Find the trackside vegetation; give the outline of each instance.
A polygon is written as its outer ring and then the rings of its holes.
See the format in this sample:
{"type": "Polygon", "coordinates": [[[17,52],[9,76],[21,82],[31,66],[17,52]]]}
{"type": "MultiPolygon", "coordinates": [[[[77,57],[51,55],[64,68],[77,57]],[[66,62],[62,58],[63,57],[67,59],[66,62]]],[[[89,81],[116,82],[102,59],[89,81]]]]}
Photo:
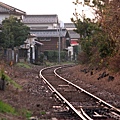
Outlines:
{"type": "Polygon", "coordinates": [[[78,62],[82,63],[83,64],[88,64],[92,66],[101,67],[105,67],[109,69],[110,70],[120,71],[120,65],[119,67],[120,59],[120,21],[120,8],[119,10],[120,2],[117,1],[119,0],[93,0],[91,4],[91,0],[84,0],[84,6],[83,3],[76,0],[76,2],[73,2],[75,6],[79,6],[79,5],[84,7],[86,5],[90,7],[90,8],[94,10],[94,14],[95,18],[93,19],[89,18],[86,16],[84,11],[82,11],[82,14],[78,13],[76,8],[74,14],[73,12],[74,18],[71,18],[71,20],[75,25],[75,26],[77,29],[75,31],[80,34],[80,39],[79,43],[81,44],[82,52],[79,53],[78,58],[78,62]]]}

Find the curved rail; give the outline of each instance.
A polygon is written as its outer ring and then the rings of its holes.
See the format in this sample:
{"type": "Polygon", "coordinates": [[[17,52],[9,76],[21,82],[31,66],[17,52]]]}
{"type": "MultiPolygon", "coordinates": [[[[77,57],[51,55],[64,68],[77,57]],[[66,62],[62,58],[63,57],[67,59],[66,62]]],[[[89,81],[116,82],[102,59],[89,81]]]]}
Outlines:
{"type": "Polygon", "coordinates": [[[62,68],[63,67],[59,67],[54,70],[55,75],[59,77],[61,79],[65,81],[69,84],[70,84],[75,87],[79,90],[80,90],[85,93],[92,97],[93,98],[99,101],[99,103],[100,103],[108,107],[112,110],[118,113],[119,115],[120,113],[120,109],[117,108],[113,106],[101,99],[95,96],[87,91],[76,85],[69,81],[57,74],[56,70],[57,72],[57,70],[62,68]]]}
{"type": "Polygon", "coordinates": [[[73,113],[75,113],[83,120],[94,120],[92,119],[87,115],[85,113],[83,117],[82,112],[83,111],[80,112],[73,107],[71,103],[64,98],[56,89],[52,86],[42,74],[42,70],[43,71],[47,69],[53,68],[54,67],[58,67],[56,66],[51,66],[53,67],[48,67],[41,70],[40,73],[40,78],[42,78],[47,84],[52,92],[58,96],[63,102],[64,103],[71,109],[75,112],[73,113]]]}
{"type": "Polygon", "coordinates": [[[84,111],[82,107],[79,112],[75,107],[74,109],[73,105],[68,101],[66,100],[68,99],[66,99],[52,86],[42,74],[42,73],[44,70],[53,68],[57,67],[58,68],[54,69],[54,74],[61,79],[74,87],[78,90],[79,90],[93,98],[97,100],[98,102],[107,107],[112,111],[117,113],[119,116],[120,112],[120,109],[117,108],[113,106],[99,98],[95,96],[87,91],[76,85],[64,78],[60,76],[57,72],[57,70],[61,69],[62,68],[67,66],[65,65],[61,67],[60,65],[56,66],[48,67],[42,69],[40,72],[39,76],[43,79],[46,84],[47,82],[47,84],[49,88],[56,97],[60,99],[58,100],[60,100],[73,111],[83,120],[94,120],[88,116],[84,111]]]}

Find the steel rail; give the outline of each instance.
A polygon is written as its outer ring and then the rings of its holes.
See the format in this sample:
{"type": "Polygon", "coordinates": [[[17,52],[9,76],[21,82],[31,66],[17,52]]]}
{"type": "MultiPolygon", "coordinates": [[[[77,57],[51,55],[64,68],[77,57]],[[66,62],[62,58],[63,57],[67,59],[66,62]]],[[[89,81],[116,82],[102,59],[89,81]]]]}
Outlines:
{"type": "Polygon", "coordinates": [[[55,89],[47,80],[42,74],[43,71],[47,69],[50,69],[54,67],[58,67],[56,66],[51,66],[53,67],[48,67],[42,69],[42,71],[41,69],[39,74],[40,78],[41,78],[45,81],[50,88],[52,92],[58,96],[63,102],[64,103],[67,105],[68,105],[68,107],[72,109],[74,112],[75,113],[83,120],[92,120],[94,119],[89,118],[91,119],[89,119],[86,117],[82,115],[82,111],[80,112],[74,108],[72,104],[68,101],[55,89]]]}
{"type": "Polygon", "coordinates": [[[57,70],[61,69],[63,67],[59,67],[54,70],[55,75],[59,77],[61,79],[65,81],[69,84],[70,84],[76,88],[76,89],[80,90],[85,93],[97,100],[100,102],[98,103],[102,103],[102,104],[107,106],[108,107],[112,110],[113,110],[119,114],[120,114],[120,109],[117,108],[113,106],[101,99],[96,96],[95,96],[89,92],[80,87],[76,85],[64,78],[60,76],[57,72],[57,70]]]}

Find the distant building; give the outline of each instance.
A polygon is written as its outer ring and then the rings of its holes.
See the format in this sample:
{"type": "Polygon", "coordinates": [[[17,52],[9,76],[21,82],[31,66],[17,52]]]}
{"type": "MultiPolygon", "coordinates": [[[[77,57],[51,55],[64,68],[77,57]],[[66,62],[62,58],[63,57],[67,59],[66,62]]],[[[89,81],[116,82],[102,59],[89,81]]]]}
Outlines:
{"type": "Polygon", "coordinates": [[[68,58],[69,56],[72,61],[75,57],[76,60],[75,55],[76,57],[76,53],[74,53],[74,50],[75,46],[79,46],[80,49],[80,44],[79,43],[80,39],[80,35],[74,31],[76,28],[74,24],[75,23],[64,23],[65,28],[68,32],[69,36],[70,46],[68,48],[68,58]]]}
{"type": "Polygon", "coordinates": [[[53,14],[49,15],[26,15],[23,20],[23,23],[30,27],[31,30],[39,30],[50,29],[54,29],[55,28],[55,24],[58,24],[58,16],[56,14],[53,14]]]}
{"type": "Polygon", "coordinates": [[[64,23],[64,27],[68,30],[73,30],[77,28],[75,26],[74,23],[64,23]]]}
{"type": "Polygon", "coordinates": [[[39,42],[41,42],[45,45],[40,48],[41,52],[43,52],[47,50],[58,50],[58,46],[59,38],[60,36],[61,42],[61,50],[63,50],[67,47],[66,42],[66,37],[69,37],[68,33],[66,29],[59,28],[58,16],[53,14],[54,15],[50,14],[52,15],[26,15],[23,20],[23,23],[28,26],[30,27],[30,32],[31,34],[35,34],[37,38],[38,43],[39,42]]]}
{"type": "Polygon", "coordinates": [[[17,17],[17,18],[22,20],[23,16],[26,15],[26,12],[23,11],[11,6],[4,3],[0,2],[0,25],[5,18],[10,18],[8,17],[13,16],[17,17]]]}
{"type": "Polygon", "coordinates": [[[66,23],[62,24],[62,28],[61,25],[59,22],[58,15],[54,14],[42,15],[27,15],[26,12],[25,12],[14,7],[8,5],[4,3],[0,2],[0,25],[4,19],[10,17],[11,15],[17,17],[19,20],[20,18],[22,22],[29,27],[30,27],[30,35],[25,42],[25,44],[23,45],[21,45],[20,53],[21,59],[23,55],[24,57],[26,53],[27,50],[27,60],[30,61],[35,61],[37,58],[41,53],[42,52],[50,50],[58,50],[59,42],[60,39],[60,51],[65,50],[68,52],[68,56],[70,56],[71,61],[73,58],[74,50],[73,52],[73,47],[79,45],[79,41],[80,37],[75,31],[74,33],[75,25],[72,23],[66,23]]]}

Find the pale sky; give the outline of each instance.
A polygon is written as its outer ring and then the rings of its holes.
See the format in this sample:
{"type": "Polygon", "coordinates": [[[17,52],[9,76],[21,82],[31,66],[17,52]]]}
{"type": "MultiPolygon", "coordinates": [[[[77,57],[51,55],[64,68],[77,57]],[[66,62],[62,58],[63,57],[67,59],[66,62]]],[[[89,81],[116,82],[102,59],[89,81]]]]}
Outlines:
{"type": "MultiPolygon", "coordinates": [[[[16,8],[21,10],[27,13],[27,14],[31,14],[35,15],[35,14],[39,15],[44,14],[57,14],[60,21],[64,22],[65,23],[71,22],[70,18],[74,17],[73,16],[73,14],[75,10],[75,5],[71,2],[75,1],[74,2],[77,0],[0,0],[2,2],[16,8]]],[[[81,9],[78,11],[82,11],[83,8],[78,7],[81,9]]],[[[87,12],[90,10],[86,9],[86,13],[87,12]]]]}

